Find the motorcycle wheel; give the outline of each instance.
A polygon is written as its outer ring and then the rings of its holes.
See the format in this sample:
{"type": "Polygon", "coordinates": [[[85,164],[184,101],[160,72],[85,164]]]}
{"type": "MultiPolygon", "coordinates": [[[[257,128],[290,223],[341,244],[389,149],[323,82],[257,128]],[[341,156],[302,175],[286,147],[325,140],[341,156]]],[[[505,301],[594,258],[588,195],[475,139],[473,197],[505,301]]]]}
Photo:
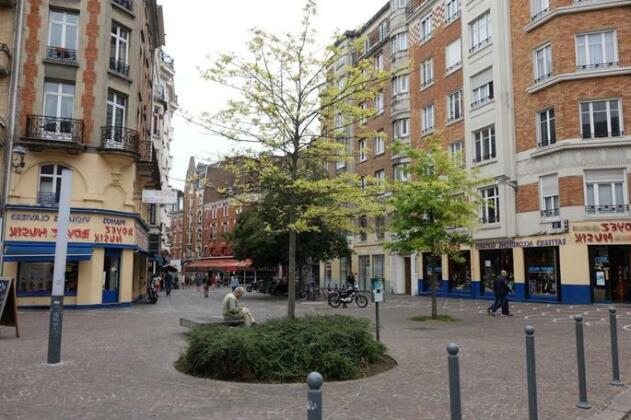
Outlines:
{"type": "Polygon", "coordinates": [[[246,291],[248,292],[252,292],[252,287],[253,286],[249,285],[246,287],[246,291]]]}
{"type": "Polygon", "coordinates": [[[341,300],[339,294],[335,293],[332,293],[328,298],[328,304],[333,307],[336,308],[338,308],[341,304],[341,300]]]}
{"type": "Polygon", "coordinates": [[[363,308],[367,306],[368,304],[368,300],[364,295],[360,294],[357,294],[355,298],[355,302],[358,307],[363,308]]]}

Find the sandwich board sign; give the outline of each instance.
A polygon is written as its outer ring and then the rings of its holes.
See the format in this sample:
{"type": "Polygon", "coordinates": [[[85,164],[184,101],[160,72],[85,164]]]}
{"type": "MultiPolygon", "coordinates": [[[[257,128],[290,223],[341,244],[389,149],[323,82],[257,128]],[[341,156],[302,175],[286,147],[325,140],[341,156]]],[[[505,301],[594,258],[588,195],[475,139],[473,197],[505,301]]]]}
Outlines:
{"type": "Polygon", "coordinates": [[[14,280],[11,278],[0,278],[0,326],[4,326],[15,327],[16,331],[16,337],[19,337],[19,332],[17,318],[17,310],[16,289],[14,280]]]}

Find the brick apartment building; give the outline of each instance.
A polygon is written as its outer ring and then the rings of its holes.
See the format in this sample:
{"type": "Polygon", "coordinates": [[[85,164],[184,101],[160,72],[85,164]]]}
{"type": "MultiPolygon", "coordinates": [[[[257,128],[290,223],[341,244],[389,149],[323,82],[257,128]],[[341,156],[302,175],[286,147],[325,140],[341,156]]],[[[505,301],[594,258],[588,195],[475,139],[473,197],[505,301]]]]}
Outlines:
{"type": "Polygon", "coordinates": [[[210,164],[196,163],[192,156],[187,171],[184,193],[184,207],[182,211],[172,214],[172,229],[174,237],[173,242],[179,246],[172,247],[172,254],[180,256],[183,270],[188,273],[195,272],[218,272],[226,275],[230,272],[238,271],[242,272],[250,266],[248,262],[234,259],[229,244],[223,236],[235,228],[237,218],[242,208],[241,204],[233,199],[224,197],[217,189],[231,186],[234,182],[234,175],[219,164],[210,164]]]}
{"type": "Polygon", "coordinates": [[[127,305],[144,293],[144,284],[159,248],[150,249],[150,233],[159,231],[159,220],[150,206],[142,202],[142,189],[162,189],[170,164],[165,156],[165,139],[153,125],[152,110],[160,100],[162,108],[175,105],[171,74],[167,96],[158,98],[154,86],[161,79],[155,72],[166,64],[157,61],[165,41],[161,7],[153,0],[40,0],[0,1],[0,82],[0,117],[4,154],[10,170],[6,174],[3,275],[16,278],[19,305],[49,305],[54,251],[54,218],[59,199],[61,170],[65,167],[73,170],[71,230],[66,277],[65,304],[81,306],[106,305],[127,305]],[[2,67],[7,56],[9,60],[10,93],[2,67]]]}
{"type": "MultiPolygon", "coordinates": [[[[332,71],[341,76],[355,55],[368,58],[386,69],[411,67],[409,74],[398,74],[370,106],[380,111],[376,117],[346,130],[345,143],[355,156],[355,163],[339,163],[336,170],[405,181],[407,158],[390,153],[393,137],[422,147],[424,135],[439,134],[448,150],[464,157],[463,165],[495,180],[480,189],[485,203],[480,210],[480,226],[474,235],[475,246],[462,250],[464,262],[459,264],[443,255],[436,270],[442,274],[441,295],[465,297],[490,297],[492,279],[504,268],[514,282],[513,299],[550,302],[581,303],[631,300],[631,220],[629,209],[631,154],[631,137],[624,132],[624,121],[631,117],[631,1],[607,0],[533,0],[527,1],[391,0],[358,31],[349,31],[340,45],[346,48],[356,37],[368,37],[363,51],[348,51],[347,59],[337,63],[332,71]],[[362,130],[383,130],[387,139],[360,139],[362,130]]],[[[323,283],[342,283],[350,271],[358,273],[359,286],[367,288],[371,277],[385,277],[388,289],[395,293],[426,294],[429,256],[420,250],[410,255],[393,254],[382,247],[388,236],[380,219],[365,222],[374,224],[374,233],[352,237],[353,259],[323,263],[323,283]]]]}

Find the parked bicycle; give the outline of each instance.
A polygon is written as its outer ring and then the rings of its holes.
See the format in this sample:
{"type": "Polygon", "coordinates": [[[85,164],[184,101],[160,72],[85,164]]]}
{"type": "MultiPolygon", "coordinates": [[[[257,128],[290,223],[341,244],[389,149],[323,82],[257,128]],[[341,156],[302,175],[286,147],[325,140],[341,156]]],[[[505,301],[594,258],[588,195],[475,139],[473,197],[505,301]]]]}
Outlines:
{"type": "Polygon", "coordinates": [[[304,300],[315,300],[321,297],[322,295],[320,288],[317,282],[313,281],[308,284],[304,286],[303,290],[299,292],[298,297],[304,300]]]}

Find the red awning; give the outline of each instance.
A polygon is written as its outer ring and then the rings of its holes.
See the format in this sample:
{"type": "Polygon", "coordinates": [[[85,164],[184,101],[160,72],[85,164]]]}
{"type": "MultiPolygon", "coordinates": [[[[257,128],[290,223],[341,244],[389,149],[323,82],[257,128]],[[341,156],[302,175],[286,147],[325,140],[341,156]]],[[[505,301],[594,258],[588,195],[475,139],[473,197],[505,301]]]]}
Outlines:
{"type": "Polygon", "coordinates": [[[185,271],[203,271],[216,270],[233,271],[247,269],[252,265],[250,260],[241,261],[228,258],[218,258],[214,259],[200,260],[192,262],[186,265],[185,271]]]}

